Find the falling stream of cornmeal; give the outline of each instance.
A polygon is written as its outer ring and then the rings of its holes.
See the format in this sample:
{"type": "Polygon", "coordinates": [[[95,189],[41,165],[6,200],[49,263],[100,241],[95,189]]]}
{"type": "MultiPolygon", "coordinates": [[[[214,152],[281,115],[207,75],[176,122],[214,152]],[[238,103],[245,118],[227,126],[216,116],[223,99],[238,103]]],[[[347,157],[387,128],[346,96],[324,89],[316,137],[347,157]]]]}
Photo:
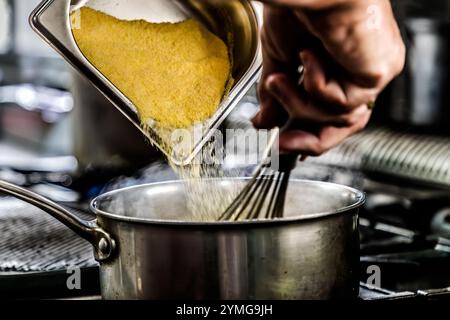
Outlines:
{"type": "Polygon", "coordinates": [[[151,23],[144,21],[124,21],[84,6],[79,14],[80,28],[73,28],[73,35],[81,51],[90,62],[126,96],[131,100],[138,110],[141,120],[144,124],[149,120],[157,120],[158,126],[172,128],[185,128],[208,119],[215,113],[224,95],[230,76],[230,61],[227,47],[224,42],[196,21],[191,19],[178,23],[151,23]]]}
{"type": "MultiPolygon", "coordinates": [[[[150,122],[156,121],[156,131],[161,137],[166,134],[166,129],[187,128],[198,122],[203,122],[214,114],[232,82],[231,74],[231,64],[227,47],[223,41],[210,32],[195,20],[187,20],[176,24],[165,23],[157,24],[144,21],[124,21],[89,8],[81,8],[78,16],[80,20],[79,28],[73,28],[74,38],[81,51],[90,62],[126,96],[131,100],[138,110],[139,116],[144,126],[150,122]]],[[[199,164],[183,167],[171,165],[186,183],[188,206],[193,214],[193,220],[214,220],[228,205],[232,200],[235,192],[223,193],[216,184],[203,179],[223,177],[223,173],[219,167],[199,164]]],[[[162,146],[167,152],[171,151],[170,139],[162,138],[165,142],[162,146]]],[[[208,152],[207,147],[201,152],[208,152]]]]}

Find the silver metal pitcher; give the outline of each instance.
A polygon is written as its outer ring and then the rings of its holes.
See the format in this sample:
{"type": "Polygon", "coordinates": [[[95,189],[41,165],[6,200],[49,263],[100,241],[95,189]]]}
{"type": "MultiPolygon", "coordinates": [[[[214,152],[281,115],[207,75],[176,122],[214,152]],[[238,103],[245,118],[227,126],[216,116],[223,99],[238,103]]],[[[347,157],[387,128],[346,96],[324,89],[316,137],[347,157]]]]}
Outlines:
{"type": "MultiPolygon", "coordinates": [[[[210,1],[194,0],[182,0],[177,2],[189,16],[198,20],[212,32],[227,43],[230,50],[230,57],[232,61],[232,71],[233,83],[228,94],[220,104],[215,114],[198,127],[192,128],[196,133],[192,132],[192,142],[189,147],[178,154],[171,153],[167,154],[175,164],[188,164],[202,148],[246,93],[257,80],[261,71],[262,59],[261,44],[259,36],[259,29],[261,24],[259,12],[251,2],[244,0],[210,1]]],[[[162,152],[168,153],[163,146],[164,142],[149,122],[144,128],[139,118],[136,106],[108,79],[87,60],[78,47],[71,31],[70,14],[73,9],[87,2],[82,0],[43,0],[30,16],[30,22],[33,29],[88,80],[120,111],[122,115],[156,146],[160,148],[162,152]]]]}

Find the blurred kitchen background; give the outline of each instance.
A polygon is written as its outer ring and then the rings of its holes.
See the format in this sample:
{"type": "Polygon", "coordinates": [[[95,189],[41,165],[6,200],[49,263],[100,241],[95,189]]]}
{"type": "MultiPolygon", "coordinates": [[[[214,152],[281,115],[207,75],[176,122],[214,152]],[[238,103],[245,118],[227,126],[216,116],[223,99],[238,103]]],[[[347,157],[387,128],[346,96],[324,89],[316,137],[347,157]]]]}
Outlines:
{"type": "MultiPolygon", "coordinates": [[[[334,181],[364,189],[369,194],[369,200],[361,219],[362,233],[361,264],[377,263],[390,271],[382,288],[373,288],[361,283],[362,298],[370,299],[450,295],[450,276],[450,95],[450,0],[398,0],[393,2],[409,50],[407,66],[403,74],[390,85],[379,99],[370,128],[323,157],[311,159],[298,169],[297,176],[320,180],[334,181]]],[[[28,16],[38,4],[39,0],[0,0],[0,178],[32,189],[86,215],[88,200],[106,188],[127,185],[138,182],[167,179],[173,176],[161,163],[162,156],[114,108],[44,43],[29,27],[28,16]]],[[[0,198],[0,294],[54,295],[70,295],[62,284],[65,277],[64,268],[74,264],[84,268],[89,283],[83,295],[98,294],[98,273],[89,246],[59,224],[37,210],[11,199],[0,198]],[[21,241],[14,240],[24,234],[37,235],[21,241]],[[31,271],[36,278],[21,277],[31,271]],[[62,240],[66,249],[60,250],[62,240]]],[[[227,121],[228,126],[249,126],[248,120],[258,106],[254,88],[248,94],[227,121]]]]}
{"type": "MultiPolygon", "coordinates": [[[[30,28],[27,20],[30,13],[38,4],[39,0],[0,0],[0,167],[18,171],[38,171],[43,174],[54,173],[51,178],[67,186],[72,185],[74,179],[96,179],[100,175],[106,180],[119,173],[132,173],[162,156],[152,149],[139,133],[86,82],[39,38],[30,28]]],[[[448,106],[449,62],[450,0],[404,0],[393,2],[402,25],[402,30],[409,47],[408,65],[403,75],[390,86],[379,100],[373,122],[402,132],[444,134],[450,130],[450,110],[448,106]]],[[[254,91],[243,102],[245,110],[237,111],[230,119],[238,122],[254,111],[255,106],[254,91]]]]}
{"type": "MultiPolygon", "coordinates": [[[[39,2],[34,0],[0,0],[0,176],[8,174],[12,180],[15,172],[32,173],[32,180],[46,180],[67,186],[74,184],[73,179],[93,175],[100,175],[106,180],[119,173],[129,173],[151,162],[152,157],[160,157],[159,153],[151,148],[142,135],[125,120],[91,85],[86,82],[45,43],[31,29],[28,22],[29,15],[39,2]]],[[[25,177],[17,174],[15,182],[20,182],[25,177]]],[[[25,174],[26,179],[31,178],[25,174]]]]}
{"type": "MultiPolygon", "coordinates": [[[[0,168],[38,170],[54,172],[72,172],[70,176],[53,177],[68,185],[73,183],[72,179],[88,173],[110,176],[120,172],[130,173],[160,157],[158,152],[151,149],[138,132],[124,120],[114,108],[61,59],[31,30],[27,21],[30,13],[39,2],[38,0],[0,0],[0,168]]],[[[448,87],[450,37],[450,0],[404,0],[393,2],[401,23],[406,42],[411,49],[408,58],[408,65],[403,75],[390,86],[379,100],[373,121],[397,130],[443,134],[450,130],[450,109],[448,105],[448,87]]],[[[242,103],[249,109],[248,103],[242,103]]]]}

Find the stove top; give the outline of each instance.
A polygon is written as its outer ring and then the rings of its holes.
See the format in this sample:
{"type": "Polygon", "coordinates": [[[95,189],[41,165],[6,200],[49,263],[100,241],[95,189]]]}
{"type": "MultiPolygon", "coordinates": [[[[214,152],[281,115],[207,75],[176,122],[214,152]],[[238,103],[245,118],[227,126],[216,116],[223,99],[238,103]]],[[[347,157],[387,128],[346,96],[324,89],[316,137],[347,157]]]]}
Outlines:
{"type": "Polygon", "coordinates": [[[437,190],[413,190],[401,189],[395,192],[392,187],[371,183],[367,183],[365,188],[368,195],[368,200],[360,215],[360,227],[361,241],[360,250],[361,272],[360,277],[365,289],[373,289],[374,278],[370,276],[379,271],[378,286],[389,292],[385,298],[405,298],[450,299],[450,243],[450,193],[437,190]]]}
{"type": "MultiPolygon", "coordinates": [[[[450,235],[450,196],[447,190],[405,187],[398,184],[378,183],[359,172],[347,169],[320,165],[315,163],[305,163],[300,170],[294,171],[294,177],[327,181],[350,185],[365,190],[368,197],[367,202],[360,215],[360,299],[367,300],[421,299],[450,299],[450,235]]],[[[33,207],[11,198],[0,198],[0,296],[23,298],[61,298],[100,297],[98,265],[94,260],[90,245],[59,223],[33,207]],[[68,290],[67,279],[75,269],[80,270],[83,282],[80,290],[68,290]]],[[[67,204],[85,219],[94,218],[87,210],[87,202],[80,200],[85,197],[69,197],[56,187],[38,185],[33,187],[35,191],[40,191],[48,196],[56,190],[60,191],[54,198],[74,200],[67,204]]]]}
{"type": "MultiPolygon", "coordinates": [[[[65,297],[80,294],[68,289],[66,283],[69,275],[68,270],[76,268],[83,272],[82,278],[83,294],[99,294],[98,264],[94,259],[91,246],[65,226],[42,211],[13,198],[0,198],[0,297],[29,298],[44,298],[61,296],[65,297]]],[[[82,211],[71,209],[84,219],[93,219],[93,216],[82,211]]]]}

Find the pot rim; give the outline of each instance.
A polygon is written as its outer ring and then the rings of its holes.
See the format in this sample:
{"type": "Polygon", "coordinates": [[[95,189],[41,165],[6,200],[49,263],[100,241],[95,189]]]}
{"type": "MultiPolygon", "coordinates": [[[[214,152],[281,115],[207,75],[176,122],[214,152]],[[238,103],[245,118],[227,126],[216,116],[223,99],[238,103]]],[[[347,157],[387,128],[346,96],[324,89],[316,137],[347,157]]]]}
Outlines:
{"type": "MultiPolygon", "coordinates": [[[[357,201],[351,205],[337,209],[337,210],[293,217],[270,220],[261,219],[257,220],[231,221],[183,221],[175,220],[153,219],[130,217],[120,215],[104,211],[98,208],[98,202],[107,197],[126,191],[141,188],[165,185],[182,182],[182,180],[173,180],[160,182],[156,182],[128,187],[115,190],[105,193],[95,198],[90,205],[92,212],[99,216],[118,221],[130,223],[149,224],[163,226],[182,226],[186,227],[193,226],[199,227],[204,226],[208,227],[215,226],[223,227],[226,226],[239,226],[274,225],[299,222],[312,220],[350,212],[355,209],[359,208],[365,203],[366,199],[365,193],[354,188],[334,183],[299,179],[292,179],[292,181],[316,185],[334,186],[350,192],[354,194],[357,201]]],[[[211,179],[204,179],[209,181],[216,180],[224,180],[228,181],[239,180],[247,180],[250,178],[213,178],[211,179]]]]}

